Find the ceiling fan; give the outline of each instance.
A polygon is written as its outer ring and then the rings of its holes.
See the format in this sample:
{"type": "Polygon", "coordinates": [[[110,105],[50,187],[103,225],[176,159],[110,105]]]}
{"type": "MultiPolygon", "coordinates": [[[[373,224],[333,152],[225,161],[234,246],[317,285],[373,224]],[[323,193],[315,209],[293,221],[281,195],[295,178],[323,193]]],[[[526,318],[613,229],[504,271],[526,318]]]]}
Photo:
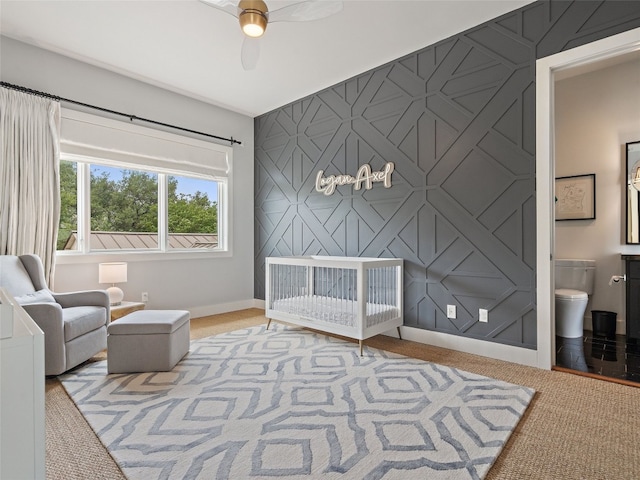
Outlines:
{"type": "Polygon", "coordinates": [[[242,47],[241,59],[244,70],[251,70],[255,68],[259,57],[260,45],[258,39],[265,33],[268,23],[291,21],[311,21],[327,17],[341,11],[343,6],[343,0],[301,0],[270,11],[264,0],[199,0],[210,6],[225,12],[238,18],[242,31],[245,35],[242,47]]]}

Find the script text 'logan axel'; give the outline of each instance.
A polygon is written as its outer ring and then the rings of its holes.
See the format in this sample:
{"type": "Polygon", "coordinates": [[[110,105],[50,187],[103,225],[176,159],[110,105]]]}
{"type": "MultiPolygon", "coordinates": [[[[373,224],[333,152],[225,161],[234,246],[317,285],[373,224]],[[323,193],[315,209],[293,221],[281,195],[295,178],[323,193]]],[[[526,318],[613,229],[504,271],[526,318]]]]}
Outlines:
{"type": "Polygon", "coordinates": [[[360,167],[355,177],[347,174],[343,175],[331,175],[327,177],[323,177],[324,171],[320,170],[316,177],[315,190],[329,196],[334,193],[336,186],[345,185],[354,185],[354,190],[359,190],[363,187],[368,190],[372,188],[374,182],[382,182],[385,188],[391,188],[391,176],[394,169],[394,162],[387,162],[382,170],[372,172],[370,164],[365,164],[360,167]]]}

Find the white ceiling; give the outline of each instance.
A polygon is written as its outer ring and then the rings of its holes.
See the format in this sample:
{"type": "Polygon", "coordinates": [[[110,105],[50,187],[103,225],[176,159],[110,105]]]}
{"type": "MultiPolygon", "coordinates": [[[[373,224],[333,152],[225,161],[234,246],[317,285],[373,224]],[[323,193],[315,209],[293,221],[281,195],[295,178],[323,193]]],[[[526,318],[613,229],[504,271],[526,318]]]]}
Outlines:
{"type": "MultiPolygon", "coordinates": [[[[531,2],[531,0],[430,0],[412,1],[390,0],[345,0],[343,10],[334,16],[311,22],[284,22],[271,24],[262,38],[260,59],[255,70],[244,71],[240,61],[240,51],[243,39],[236,18],[196,0],[164,1],[116,1],[0,0],[0,30],[3,35],[75,58],[176,92],[253,117],[262,114],[415,51],[531,2]]],[[[271,10],[296,2],[275,0],[266,0],[271,10]]]]}

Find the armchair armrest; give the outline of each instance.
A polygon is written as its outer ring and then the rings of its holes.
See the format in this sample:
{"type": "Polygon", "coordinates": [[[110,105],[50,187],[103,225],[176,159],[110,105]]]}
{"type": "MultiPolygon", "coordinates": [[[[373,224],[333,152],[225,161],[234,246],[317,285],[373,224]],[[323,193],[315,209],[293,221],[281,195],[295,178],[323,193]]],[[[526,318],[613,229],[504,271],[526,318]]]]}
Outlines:
{"type": "Polygon", "coordinates": [[[35,303],[22,305],[22,307],[31,317],[38,326],[44,333],[45,355],[45,375],[56,375],[61,373],[65,370],[66,360],[62,307],[56,303],[48,302],[46,303],[35,303]]]}
{"type": "Polygon", "coordinates": [[[89,290],[84,291],[61,293],[52,293],[56,301],[64,308],[80,306],[99,306],[107,308],[107,317],[109,313],[109,298],[108,293],[104,290],[89,290]]]}

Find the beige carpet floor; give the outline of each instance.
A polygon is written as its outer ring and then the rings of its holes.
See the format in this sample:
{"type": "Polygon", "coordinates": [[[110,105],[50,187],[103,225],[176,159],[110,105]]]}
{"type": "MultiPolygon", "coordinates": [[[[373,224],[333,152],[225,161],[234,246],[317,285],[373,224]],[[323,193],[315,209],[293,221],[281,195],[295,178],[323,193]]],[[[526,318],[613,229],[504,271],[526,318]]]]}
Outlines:
{"type": "MultiPolygon", "coordinates": [[[[632,387],[555,371],[547,371],[379,335],[366,341],[366,345],[441,364],[533,388],[537,393],[521,421],[488,475],[487,479],[630,480],[640,479],[640,388],[632,387]]],[[[46,458],[47,478],[55,480],[87,479],[96,480],[116,480],[125,478],[66,393],[57,379],[46,379],[46,458]]],[[[264,310],[252,309],[191,320],[191,337],[195,339],[265,323],[264,310]]],[[[106,354],[102,353],[91,361],[106,359],[106,354]]]]}

